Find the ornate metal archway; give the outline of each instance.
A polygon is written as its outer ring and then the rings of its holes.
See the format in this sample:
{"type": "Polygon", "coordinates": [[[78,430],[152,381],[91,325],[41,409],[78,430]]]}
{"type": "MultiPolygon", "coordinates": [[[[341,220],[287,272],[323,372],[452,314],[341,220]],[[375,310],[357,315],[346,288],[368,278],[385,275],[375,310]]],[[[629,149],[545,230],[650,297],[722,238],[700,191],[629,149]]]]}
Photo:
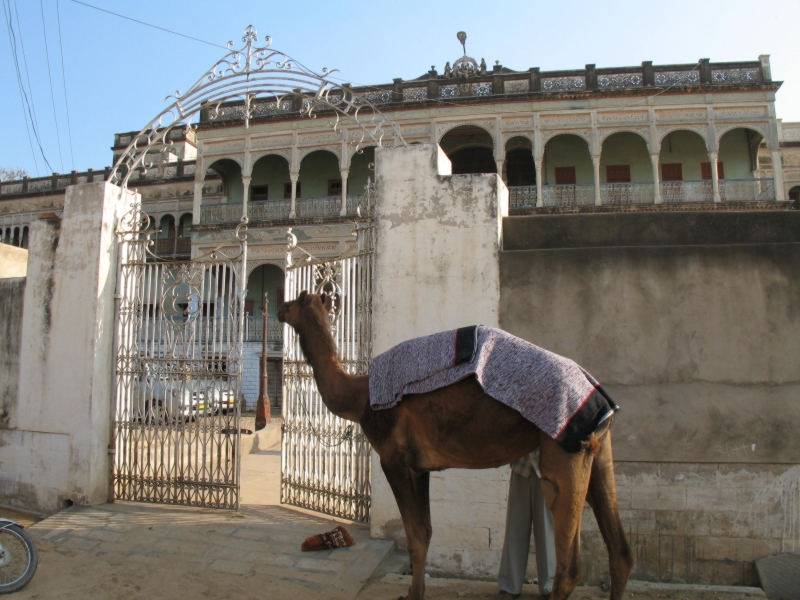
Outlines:
{"type": "Polygon", "coordinates": [[[244,46],[233,51],[233,42],[228,43],[229,53],[218,61],[195,83],[184,93],[178,91],[164,99],[174,101],[135,135],[112,169],[111,180],[126,188],[129,178],[135,169],[153,167],[147,161],[147,152],[157,146],[170,145],[169,132],[176,128],[197,128],[191,121],[201,110],[209,109],[211,118],[220,114],[221,104],[239,100],[243,102],[244,127],[248,129],[251,119],[262,114],[277,114],[285,111],[286,104],[296,98],[300,105],[300,114],[312,118],[323,116],[331,118],[328,124],[334,131],[339,131],[343,122],[357,126],[361,134],[349,142],[359,149],[365,144],[382,146],[384,138],[390,131],[395,144],[406,145],[397,126],[389,120],[365,97],[353,92],[350,85],[332,82],[331,76],[339,70],[323,68],[321,73],[314,72],[280,51],[271,49],[272,39],[267,35],[264,46],[256,47],[258,36],[255,28],[248,25],[242,38],[244,46]]]}

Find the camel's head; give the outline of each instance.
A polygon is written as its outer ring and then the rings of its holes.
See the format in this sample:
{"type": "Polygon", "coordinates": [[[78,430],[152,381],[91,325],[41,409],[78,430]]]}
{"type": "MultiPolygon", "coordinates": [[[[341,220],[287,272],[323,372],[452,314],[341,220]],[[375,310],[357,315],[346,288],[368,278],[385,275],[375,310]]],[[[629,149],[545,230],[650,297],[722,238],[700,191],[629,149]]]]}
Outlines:
{"type": "Polygon", "coordinates": [[[314,294],[310,294],[306,291],[302,291],[297,299],[285,303],[277,309],[277,318],[279,322],[287,323],[298,331],[303,322],[309,319],[323,317],[327,320],[327,315],[333,311],[334,307],[334,301],[332,297],[325,293],[320,295],[314,294]]]}

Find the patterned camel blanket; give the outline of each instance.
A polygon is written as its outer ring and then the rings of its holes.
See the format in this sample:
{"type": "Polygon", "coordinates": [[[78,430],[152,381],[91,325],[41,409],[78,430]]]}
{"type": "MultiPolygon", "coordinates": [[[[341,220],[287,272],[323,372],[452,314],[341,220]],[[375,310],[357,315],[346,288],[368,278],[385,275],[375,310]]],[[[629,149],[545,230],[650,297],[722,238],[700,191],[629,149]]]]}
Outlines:
{"type": "Polygon", "coordinates": [[[537,346],[501,330],[484,326],[473,326],[408,340],[371,360],[369,382],[371,406],[376,410],[393,408],[405,395],[426,393],[455,383],[473,375],[488,395],[514,409],[570,452],[581,451],[582,442],[619,408],[593,377],[573,361],[537,346]]]}

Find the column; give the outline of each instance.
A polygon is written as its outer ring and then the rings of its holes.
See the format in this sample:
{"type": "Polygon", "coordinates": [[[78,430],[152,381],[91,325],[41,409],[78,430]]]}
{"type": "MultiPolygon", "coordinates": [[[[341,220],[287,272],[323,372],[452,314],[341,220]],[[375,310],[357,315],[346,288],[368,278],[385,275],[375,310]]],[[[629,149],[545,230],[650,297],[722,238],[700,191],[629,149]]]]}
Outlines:
{"type": "Polygon", "coordinates": [[[542,173],[543,159],[541,158],[535,159],[534,160],[535,165],[536,177],[537,198],[536,207],[543,207],[543,192],[542,173]]]}
{"type": "Polygon", "coordinates": [[[297,184],[299,176],[299,173],[290,173],[291,189],[291,194],[290,209],[289,218],[292,219],[296,218],[296,198],[297,184]]]}
{"type": "Polygon", "coordinates": [[[713,195],[713,201],[717,203],[721,202],[718,173],[718,152],[709,152],[708,155],[710,164],[713,195]]]}
{"type": "Polygon", "coordinates": [[[196,225],[200,223],[201,215],[201,209],[203,186],[203,181],[195,180],[194,187],[193,209],[192,220],[192,224],[196,225]]]}
{"type": "Polygon", "coordinates": [[[249,189],[251,181],[251,176],[242,176],[243,189],[242,210],[242,221],[247,220],[248,216],[247,210],[249,194],[249,189]]]}
{"type": "Polygon", "coordinates": [[[784,179],[783,174],[781,153],[780,150],[772,150],[771,152],[773,167],[773,172],[775,192],[775,197],[777,201],[786,201],[784,186],[784,179]]]}
{"type": "Polygon", "coordinates": [[[595,205],[600,206],[602,202],[601,197],[600,168],[601,156],[592,156],[594,180],[595,205]]]}
{"type": "Polygon", "coordinates": [[[503,172],[505,160],[504,158],[502,159],[497,159],[495,160],[497,173],[500,177],[502,179],[505,181],[503,177],[503,172]]]}
{"type": "Polygon", "coordinates": [[[654,204],[661,204],[662,200],[660,190],[659,156],[659,154],[650,154],[653,172],[654,192],[654,204]]]}
{"type": "Polygon", "coordinates": [[[345,216],[347,213],[347,182],[349,173],[349,169],[340,169],[341,179],[342,183],[340,216],[345,216]]]}

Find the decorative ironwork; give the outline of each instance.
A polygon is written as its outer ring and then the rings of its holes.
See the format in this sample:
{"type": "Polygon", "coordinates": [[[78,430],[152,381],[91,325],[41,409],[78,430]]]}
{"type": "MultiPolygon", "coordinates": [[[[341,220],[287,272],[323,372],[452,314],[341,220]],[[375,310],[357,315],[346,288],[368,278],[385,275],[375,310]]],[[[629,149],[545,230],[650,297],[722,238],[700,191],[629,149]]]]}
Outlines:
{"type": "Polygon", "coordinates": [[[374,103],[372,104],[383,103],[388,103],[393,101],[393,94],[392,90],[376,90],[378,91],[361,92],[359,97],[355,99],[355,103],[361,103],[362,99],[374,103]]]}
{"type": "Polygon", "coordinates": [[[654,202],[654,183],[641,182],[633,182],[631,183],[605,183],[600,186],[601,203],[611,205],[645,204],[654,202]]]}
{"type": "Polygon", "coordinates": [[[537,190],[536,186],[522,186],[518,187],[509,187],[509,209],[523,209],[535,207],[537,202],[537,190]]]}
{"type": "Polygon", "coordinates": [[[713,194],[712,181],[708,180],[704,180],[696,181],[688,180],[686,181],[662,181],[660,185],[661,191],[662,202],[667,203],[694,203],[713,202],[713,194]]]}
{"type": "Polygon", "coordinates": [[[776,198],[775,192],[774,179],[770,178],[758,178],[754,179],[719,179],[720,200],[724,201],[774,201],[776,198]]]}
{"type": "Polygon", "coordinates": [[[427,100],[427,88],[423,87],[417,87],[415,88],[403,88],[403,101],[406,102],[427,100]]]}
{"type": "Polygon", "coordinates": [[[643,84],[643,79],[641,75],[637,74],[624,74],[598,75],[598,87],[607,89],[618,88],[641,87],[643,84]]]}
{"type": "Polygon", "coordinates": [[[662,86],[685,85],[700,84],[700,77],[699,72],[695,70],[689,71],[669,71],[657,72],[654,77],[656,85],[662,86]]]}
{"type": "Polygon", "coordinates": [[[749,69],[745,68],[733,68],[735,69],[712,70],[712,83],[747,83],[758,82],[760,79],[760,69],[756,68],[749,69]]]}
{"type": "Polygon", "coordinates": [[[440,87],[440,96],[443,98],[449,98],[465,96],[487,96],[492,94],[492,85],[489,81],[484,83],[472,83],[445,85],[440,87]]]}
{"type": "Polygon", "coordinates": [[[237,227],[229,245],[236,248],[233,256],[218,248],[193,261],[162,261],[150,251],[154,230],[145,229],[150,220],[138,204],[121,219],[116,232],[120,241],[117,292],[114,429],[114,491],[118,499],[237,509],[239,505],[239,417],[247,244],[244,225],[237,227]]]}
{"type": "MultiPolygon", "coordinates": [[[[355,93],[348,87],[333,83],[329,78],[336,70],[323,69],[320,74],[312,71],[285,54],[270,48],[272,41],[267,35],[264,46],[256,47],[257,31],[248,25],[242,38],[244,46],[230,52],[216,63],[185,94],[179,91],[165,99],[174,101],[132,138],[112,169],[111,179],[126,188],[132,172],[141,167],[146,170],[154,166],[146,159],[147,152],[163,145],[171,145],[170,134],[174,129],[190,130],[193,117],[205,109],[210,119],[229,118],[242,118],[247,129],[250,119],[258,115],[259,106],[272,103],[276,111],[281,110],[294,98],[303,99],[301,114],[313,118],[323,114],[331,116],[329,127],[340,132],[343,120],[356,126],[361,134],[349,141],[358,149],[367,143],[381,145],[386,134],[391,130],[395,143],[406,145],[395,123],[386,119],[370,100],[355,93]],[[234,101],[243,103],[239,105],[229,106],[234,101]]],[[[229,49],[233,48],[233,42],[228,42],[229,49]]]]}
{"type": "MultiPolygon", "coordinates": [[[[298,336],[288,325],[285,329],[283,400],[284,434],[282,440],[281,502],[363,522],[368,521],[371,501],[371,448],[358,425],[338,418],[327,410],[317,390],[312,370],[301,353],[298,336]]],[[[372,295],[374,272],[375,226],[371,215],[374,204],[374,185],[368,182],[366,192],[359,200],[358,211],[360,218],[355,221],[354,228],[357,246],[337,259],[317,259],[310,255],[295,264],[293,257],[297,241],[290,228],[286,275],[287,298],[296,298],[303,289],[316,293],[327,291],[334,295],[335,309],[331,317],[338,355],[343,367],[350,374],[367,375],[371,356],[372,295]]]]}
{"type": "Polygon", "coordinates": [[[542,90],[547,91],[570,91],[583,90],[586,88],[585,77],[576,77],[571,77],[544,78],[541,82],[542,90]]]}
{"type": "Polygon", "coordinates": [[[559,184],[555,185],[542,185],[543,206],[567,206],[590,205],[595,203],[594,185],[590,184],[559,184]]]}

